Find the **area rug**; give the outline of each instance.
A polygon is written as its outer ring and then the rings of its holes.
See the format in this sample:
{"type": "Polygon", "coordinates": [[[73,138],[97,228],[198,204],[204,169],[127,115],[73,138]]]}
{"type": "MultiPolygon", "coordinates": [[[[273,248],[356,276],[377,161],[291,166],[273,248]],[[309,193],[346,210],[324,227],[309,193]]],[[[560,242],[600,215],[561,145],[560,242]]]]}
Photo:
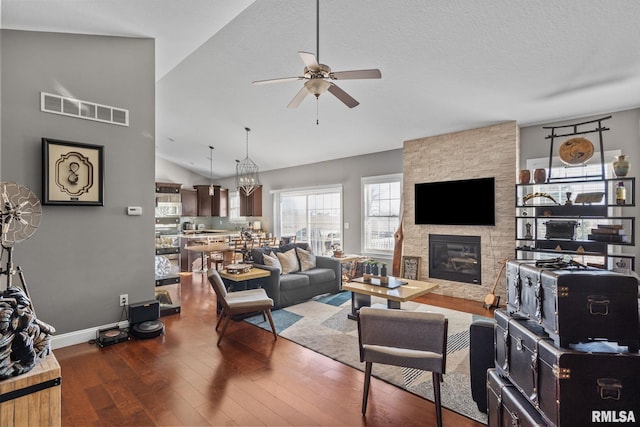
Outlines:
{"type": "MultiPolygon", "coordinates": [[[[343,292],[338,294],[325,296],[283,309],[273,311],[273,317],[278,335],[326,356],[363,371],[365,366],[359,359],[357,326],[356,322],[346,318],[351,309],[350,292],[343,292]]],[[[442,406],[475,420],[487,424],[486,414],[479,411],[471,396],[469,368],[469,326],[474,320],[483,317],[453,310],[412,302],[402,304],[403,310],[439,312],[448,318],[447,366],[441,390],[442,406]]],[[[373,364],[373,376],[430,400],[433,401],[433,390],[430,372],[378,364],[373,364]]],[[[268,323],[264,322],[261,314],[244,320],[265,329],[269,329],[268,323]]],[[[373,296],[372,303],[386,304],[385,300],[373,296]]]]}

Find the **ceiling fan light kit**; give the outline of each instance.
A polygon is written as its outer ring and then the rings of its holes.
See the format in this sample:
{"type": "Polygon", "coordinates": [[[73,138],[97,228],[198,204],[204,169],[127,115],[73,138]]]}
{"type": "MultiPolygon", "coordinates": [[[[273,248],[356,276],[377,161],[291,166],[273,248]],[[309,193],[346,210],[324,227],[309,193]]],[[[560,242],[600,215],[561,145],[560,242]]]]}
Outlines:
{"type": "Polygon", "coordinates": [[[330,66],[319,63],[319,0],[316,0],[316,11],[317,15],[316,24],[316,55],[308,52],[298,51],[299,54],[305,66],[302,76],[279,78],[266,80],[254,81],[253,85],[305,80],[304,85],[287,106],[289,108],[297,108],[309,92],[318,99],[324,92],[329,92],[350,108],[356,107],[360,103],[352,97],[334,83],[333,80],[363,79],[381,79],[381,73],[379,69],[352,70],[339,72],[332,72],[330,66]]]}

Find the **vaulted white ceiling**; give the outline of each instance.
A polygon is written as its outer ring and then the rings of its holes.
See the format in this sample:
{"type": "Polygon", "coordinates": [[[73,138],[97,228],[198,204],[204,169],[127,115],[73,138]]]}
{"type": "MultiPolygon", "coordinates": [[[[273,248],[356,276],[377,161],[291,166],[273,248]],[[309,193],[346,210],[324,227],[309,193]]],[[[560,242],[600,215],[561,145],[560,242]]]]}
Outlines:
{"type": "Polygon", "coordinates": [[[303,85],[298,81],[253,87],[251,81],[302,75],[304,66],[297,51],[316,52],[316,5],[314,0],[2,0],[1,28],[156,38],[156,137],[157,155],[208,177],[209,173],[209,145],[214,145],[214,175],[233,176],[236,161],[245,157],[246,127],[250,127],[249,155],[263,170],[267,170],[398,148],[405,140],[515,120],[525,126],[640,107],[640,2],[633,0],[434,0],[320,0],[320,61],[335,71],[380,68],[381,80],[347,80],[335,82],[361,104],[351,110],[327,92],[317,100],[309,95],[296,110],[285,107],[303,85]]]}

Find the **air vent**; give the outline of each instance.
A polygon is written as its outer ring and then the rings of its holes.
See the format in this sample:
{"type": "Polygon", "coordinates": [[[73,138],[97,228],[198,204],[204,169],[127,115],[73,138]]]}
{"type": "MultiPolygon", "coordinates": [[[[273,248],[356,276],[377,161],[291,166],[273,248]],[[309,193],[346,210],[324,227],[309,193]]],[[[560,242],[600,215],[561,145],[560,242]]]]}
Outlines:
{"type": "Polygon", "coordinates": [[[129,110],[118,108],[80,100],[62,96],[41,92],[41,111],[84,119],[124,126],[129,126],[129,110]]]}

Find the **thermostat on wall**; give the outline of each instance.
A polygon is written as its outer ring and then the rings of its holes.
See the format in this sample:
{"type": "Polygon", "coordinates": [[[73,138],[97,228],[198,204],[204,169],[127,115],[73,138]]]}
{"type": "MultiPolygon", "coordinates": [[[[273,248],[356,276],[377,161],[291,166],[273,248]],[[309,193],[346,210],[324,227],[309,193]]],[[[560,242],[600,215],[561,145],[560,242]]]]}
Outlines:
{"type": "Polygon", "coordinates": [[[142,215],[142,207],[130,206],[128,207],[127,208],[127,215],[134,216],[138,216],[142,215]]]}

